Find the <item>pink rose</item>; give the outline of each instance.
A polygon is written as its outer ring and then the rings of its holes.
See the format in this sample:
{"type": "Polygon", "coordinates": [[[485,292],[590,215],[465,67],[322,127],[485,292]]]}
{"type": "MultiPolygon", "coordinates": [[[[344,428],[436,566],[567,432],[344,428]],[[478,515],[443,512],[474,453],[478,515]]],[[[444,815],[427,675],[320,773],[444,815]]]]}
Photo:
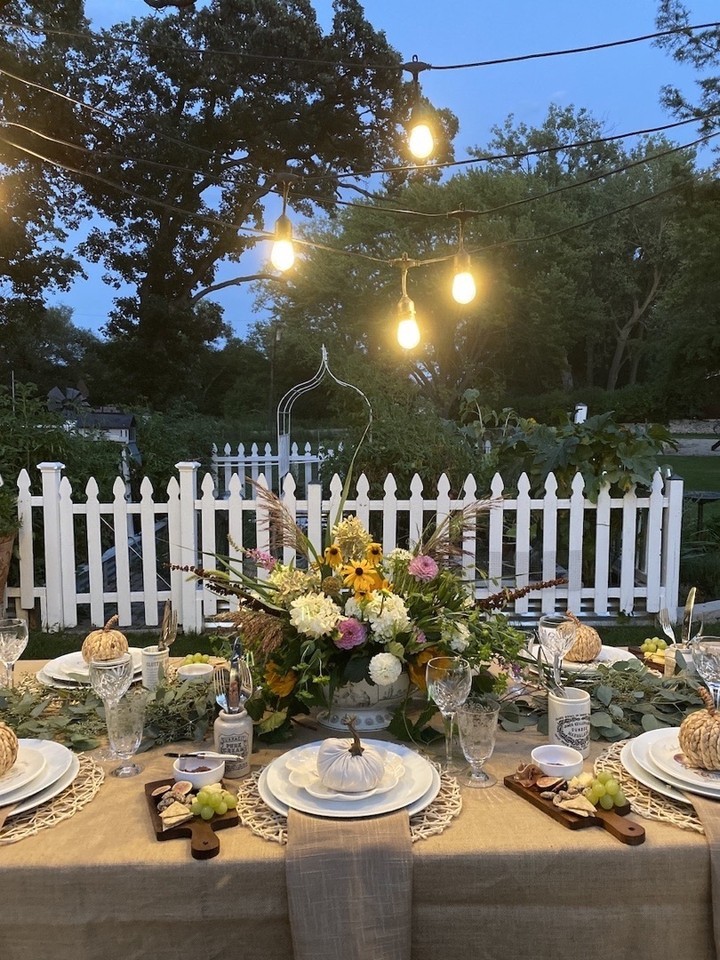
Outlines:
{"type": "Polygon", "coordinates": [[[430,557],[425,555],[418,555],[411,560],[408,566],[408,572],[417,579],[423,581],[429,581],[436,577],[439,571],[436,561],[430,557]]]}
{"type": "Polygon", "coordinates": [[[361,622],[354,618],[348,618],[340,621],[338,625],[339,635],[334,641],[336,646],[341,649],[347,650],[352,649],[364,643],[367,635],[366,627],[361,622]]]}

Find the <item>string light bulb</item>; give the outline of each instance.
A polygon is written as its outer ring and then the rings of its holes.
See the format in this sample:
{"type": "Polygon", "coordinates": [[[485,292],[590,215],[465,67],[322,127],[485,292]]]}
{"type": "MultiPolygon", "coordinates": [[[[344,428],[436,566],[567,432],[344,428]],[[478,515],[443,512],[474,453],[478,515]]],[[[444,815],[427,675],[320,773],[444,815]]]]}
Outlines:
{"type": "Polygon", "coordinates": [[[469,255],[465,250],[461,250],[455,257],[455,271],[452,284],[452,295],[454,300],[458,303],[464,305],[468,304],[474,300],[476,295],[476,284],[470,269],[470,259],[469,255]]]}
{"type": "Polygon", "coordinates": [[[426,160],[433,152],[435,145],[434,138],[429,110],[422,100],[418,78],[419,73],[431,66],[420,61],[415,54],[410,62],[403,64],[403,69],[411,73],[413,78],[413,105],[407,126],[408,134],[408,147],[413,157],[419,160],[426,160]]]}
{"type": "Polygon", "coordinates": [[[271,251],[270,259],[273,266],[282,273],[288,270],[294,265],[295,255],[292,239],[292,224],[286,213],[288,186],[287,181],[283,186],[283,205],[282,212],[275,225],[273,245],[271,251]]]}
{"type": "Polygon", "coordinates": [[[417,323],[414,301],[408,296],[406,287],[408,268],[408,262],[407,254],[403,254],[402,263],[402,294],[397,307],[397,318],[398,322],[397,337],[399,345],[408,351],[418,345],[420,341],[420,331],[417,323]]]}
{"type": "Polygon", "coordinates": [[[466,305],[475,299],[477,291],[475,281],[471,269],[470,257],[464,247],[464,220],[473,214],[464,210],[459,210],[449,214],[459,220],[459,248],[454,260],[454,273],[452,285],[452,297],[459,304],[466,305]]]}

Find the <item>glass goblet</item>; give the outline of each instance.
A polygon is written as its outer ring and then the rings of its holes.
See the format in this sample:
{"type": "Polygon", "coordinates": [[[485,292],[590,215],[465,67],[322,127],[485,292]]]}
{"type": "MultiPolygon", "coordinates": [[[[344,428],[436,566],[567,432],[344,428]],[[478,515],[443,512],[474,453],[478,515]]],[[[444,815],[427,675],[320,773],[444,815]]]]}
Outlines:
{"type": "Polygon", "coordinates": [[[704,681],[712,694],[716,710],[720,708],[720,636],[708,636],[693,640],[692,647],[692,653],[695,670],[704,681]]]}
{"type": "Polygon", "coordinates": [[[572,647],[576,637],[576,623],[569,617],[562,615],[543,615],[538,622],[538,638],[542,649],[552,664],[553,678],[556,689],[562,689],[560,668],[563,657],[572,647]]]}
{"type": "Polygon", "coordinates": [[[123,778],[137,775],[143,768],[132,760],[142,740],[145,718],[146,698],[144,689],[129,692],[118,701],[109,703],[106,709],[106,718],[109,741],[116,756],[122,761],[120,765],[111,771],[111,775],[123,778]]]}
{"type": "Polygon", "coordinates": [[[484,764],[493,753],[499,717],[499,705],[496,701],[478,698],[469,698],[458,710],[456,714],[461,747],[464,755],[470,766],[470,773],[460,781],[463,785],[475,788],[486,788],[496,784],[498,780],[484,770],[484,764]]]}
{"type": "Polygon", "coordinates": [[[3,665],[4,675],[0,682],[0,686],[12,689],[13,683],[14,665],[26,648],[28,641],[28,630],[26,622],[20,619],[0,619],[0,661],[3,665]]]}
{"type": "MultiPolygon", "coordinates": [[[[91,660],[89,666],[89,678],[91,687],[103,702],[107,722],[108,710],[121,699],[128,690],[132,682],[134,669],[133,661],[131,653],[127,653],[111,660],[91,660]]],[[[110,744],[110,749],[101,751],[98,756],[103,760],[114,760],[118,757],[110,744]]]]}
{"type": "Polygon", "coordinates": [[[452,740],[454,717],[456,711],[465,701],[471,689],[472,675],[469,663],[464,658],[453,656],[441,656],[430,659],[426,666],[426,679],[428,695],[435,703],[443,716],[445,735],[445,758],[442,768],[445,772],[453,772],[452,740]]]}

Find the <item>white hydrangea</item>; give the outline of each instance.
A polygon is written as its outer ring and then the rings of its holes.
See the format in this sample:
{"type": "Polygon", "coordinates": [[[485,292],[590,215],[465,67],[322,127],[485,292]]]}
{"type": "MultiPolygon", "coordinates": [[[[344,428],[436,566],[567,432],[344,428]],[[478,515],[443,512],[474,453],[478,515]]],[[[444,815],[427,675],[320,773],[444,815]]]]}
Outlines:
{"type": "Polygon", "coordinates": [[[449,644],[453,651],[460,653],[464,652],[469,644],[471,638],[469,628],[465,623],[454,621],[444,621],[441,628],[441,634],[443,641],[449,644]]]}
{"type": "Polygon", "coordinates": [[[381,686],[392,684],[397,680],[402,672],[402,662],[396,657],[389,653],[378,653],[370,660],[369,667],[369,674],[374,683],[381,686]]]}
{"type": "Polygon", "coordinates": [[[402,548],[395,548],[387,554],[387,559],[392,562],[397,561],[405,561],[409,562],[413,556],[411,552],[402,548]]]}
{"type": "Polygon", "coordinates": [[[397,634],[409,630],[411,623],[404,600],[396,594],[386,591],[375,591],[367,598],[358,601],[353,598],[349,598],[345,607],[345,616],[352,616],[370,623],[371,629],[376,638],[383,640],[393,639],[397,634]]]}
{"type": "Polygon", "coordinates": [[[330,634],[336,626],[341,614],[340,608],[328,597],[322,594],[308,594],[292,601],[290,605],[290,621],[300,633],[315,638],[330,634]]]}

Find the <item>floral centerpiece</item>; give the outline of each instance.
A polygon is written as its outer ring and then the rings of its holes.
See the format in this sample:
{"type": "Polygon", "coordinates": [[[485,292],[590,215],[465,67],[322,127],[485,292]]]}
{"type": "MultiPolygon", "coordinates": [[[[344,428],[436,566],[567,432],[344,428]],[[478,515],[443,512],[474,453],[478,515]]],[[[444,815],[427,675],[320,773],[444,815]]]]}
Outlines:
{"type": "MultiPolygon", "coordinates": [[[[318,555],[302,532],[283,518],[284,537],[308,560],[306,570],[279,562],[271,556],[252,549],[242,551],[265,574],[251,577],[222,560],[219,569],[188,568],[191,574],[219,594],[238,597],[240,607],[221,618],[235,622],[247,650],[252,653],[258,691],[248,705],[261,735],[288,728],[292,717],[328,703],[341,685],[362,680],[381,687],[393,684],[405,672],[411,681],[411,691],[425,691],[425,665],[434,655],[463,655],[477,672],[486,674],[491,663],[500,666],[491,683],[502,690],[506,680],[502,667],[513,663],[526,638],[510,625],[504,616],[475,604],[473,582],[463,579],[461,565],[452,562],[450,521],[439,526],[425,544],[419,544],[413,552],[397,548],[386,555],[354,515],[339,520],[331,529],[331,544],[318,555]]],[[[408,737],[419,727],[407,721],[409,696],[398,710],[408,737]]],[[[507,592],[497,595],[498,607],[508,601],[507,592]]],[[[425,709],[422,723],[435,711],[425,709]]]]}

